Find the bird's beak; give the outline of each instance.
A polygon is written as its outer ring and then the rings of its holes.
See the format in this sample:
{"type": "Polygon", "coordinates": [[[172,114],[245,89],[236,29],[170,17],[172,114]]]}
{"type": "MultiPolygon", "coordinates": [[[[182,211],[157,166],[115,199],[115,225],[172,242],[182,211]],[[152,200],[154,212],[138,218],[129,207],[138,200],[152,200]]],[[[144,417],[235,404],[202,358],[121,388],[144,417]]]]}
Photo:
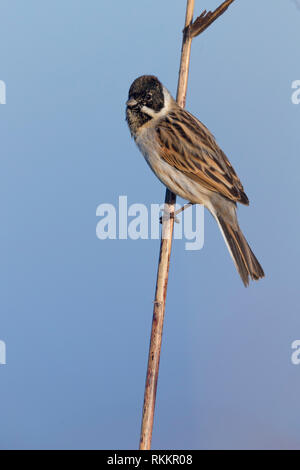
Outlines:
{"type": "Polygon", "coordinates": [[[138,102],[135,99],[131,98],[126,102],[127,107],[132,108],[136,106],[137,106],[138,102]]]}

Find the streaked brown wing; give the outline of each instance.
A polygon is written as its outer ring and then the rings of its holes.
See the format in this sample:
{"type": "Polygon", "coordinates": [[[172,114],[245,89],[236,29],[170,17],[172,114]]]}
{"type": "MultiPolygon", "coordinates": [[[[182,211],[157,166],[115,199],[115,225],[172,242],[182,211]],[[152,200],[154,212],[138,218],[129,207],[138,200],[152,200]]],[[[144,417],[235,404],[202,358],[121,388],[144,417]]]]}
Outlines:
{"type": "Polygon", "coordinates": [[[161,147],[161,153],[162,157],[165,161],[197,182],[204,187],[220,194],[233,201],[248,205],[249,202],[242,185],[232,166],[224,153],[219,147],[210,131],[199,121],[193,115],[180,108],[171,112],[162,120],[156,128],[157,137],[161,147]]]}

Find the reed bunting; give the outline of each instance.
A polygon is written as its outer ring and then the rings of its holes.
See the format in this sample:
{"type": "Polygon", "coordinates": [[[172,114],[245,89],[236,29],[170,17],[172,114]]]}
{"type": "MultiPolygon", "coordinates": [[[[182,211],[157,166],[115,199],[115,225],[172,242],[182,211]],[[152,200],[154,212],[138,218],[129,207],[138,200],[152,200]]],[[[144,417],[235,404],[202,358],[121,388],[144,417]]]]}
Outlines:
{"type": "Polygon", "coordinates": [[[236,213],[237,202],[248,206],[249,201],[238,177],[226,156],[217,144],[214,137],[206,127],[191,114],[179,106],[167,90],[155,76],[144,75],[138,78],[133,82],[130,88],[126,111],[126,118],[131,134],[150,167],[159,179],[169,190],[194,204],[203,204],[211,213],[216,220],[238,271],[245,286],[249,285],[249,277],[254,280],[264,277],[263,269],[248,244],[239,226],[236,213]]]}

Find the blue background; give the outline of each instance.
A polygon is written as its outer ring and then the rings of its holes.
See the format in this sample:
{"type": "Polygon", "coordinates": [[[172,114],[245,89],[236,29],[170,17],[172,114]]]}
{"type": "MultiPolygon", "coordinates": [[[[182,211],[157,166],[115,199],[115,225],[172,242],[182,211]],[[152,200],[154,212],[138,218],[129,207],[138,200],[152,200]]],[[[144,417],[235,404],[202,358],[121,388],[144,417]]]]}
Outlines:
{"type": "MultiPolygon", "coordinates": [[[[0,448],[5,449],[137,448],[138,443],[159,245],[159,240],[100,240],[96,238],[96,207],[103,202],[117,205],[119,195],[128,195],[128,203],[162,203],[165,190],[148,168],[129,135],[124,118],[124,106],[131,81],[142,73],[156,74],[170,91],[175,95],[186,1],[137,0],[108,2],[93,0],[1,1],[0,78],[7,84],[7,105],[0,105],[1,169],[0,287],[1,291],[0,338],[7,343],[7,364],[0,366],[0,448]]],[[[222,18],[193,42],[187,108],[209,127],[232,162],[243,183],[252,205],[239,208],[240,224],[266,272],[266,279],[245,289],[239,279],[214,220],[206,213],[204,249],[196,252],[184,250],[184,240],[176,240],[173,245],[154,432],[153,449],[299,448],[300,416],[299,404],[300,366],[291,365],[291,342],[300,338],[299,291],[299,185],[300,107],[291,103],[291,83],[299,78],[300,11],[293,0],[237,0],[222,18]]],[[[217,7],[218,0],[196,1],[196,13],[217,7]]]]}

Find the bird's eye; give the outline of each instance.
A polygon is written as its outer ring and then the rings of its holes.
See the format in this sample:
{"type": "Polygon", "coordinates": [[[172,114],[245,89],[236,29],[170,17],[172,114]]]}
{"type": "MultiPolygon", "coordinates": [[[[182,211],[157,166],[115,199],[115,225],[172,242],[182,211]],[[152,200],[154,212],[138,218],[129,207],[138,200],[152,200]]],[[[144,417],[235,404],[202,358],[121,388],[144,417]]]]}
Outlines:
{"type": "Polygon", "coordinates": [[[147,101],[151,100],[152,96],[152,94],[151,93],[147,93],[146,95],[146,99],[147,101]]]}

